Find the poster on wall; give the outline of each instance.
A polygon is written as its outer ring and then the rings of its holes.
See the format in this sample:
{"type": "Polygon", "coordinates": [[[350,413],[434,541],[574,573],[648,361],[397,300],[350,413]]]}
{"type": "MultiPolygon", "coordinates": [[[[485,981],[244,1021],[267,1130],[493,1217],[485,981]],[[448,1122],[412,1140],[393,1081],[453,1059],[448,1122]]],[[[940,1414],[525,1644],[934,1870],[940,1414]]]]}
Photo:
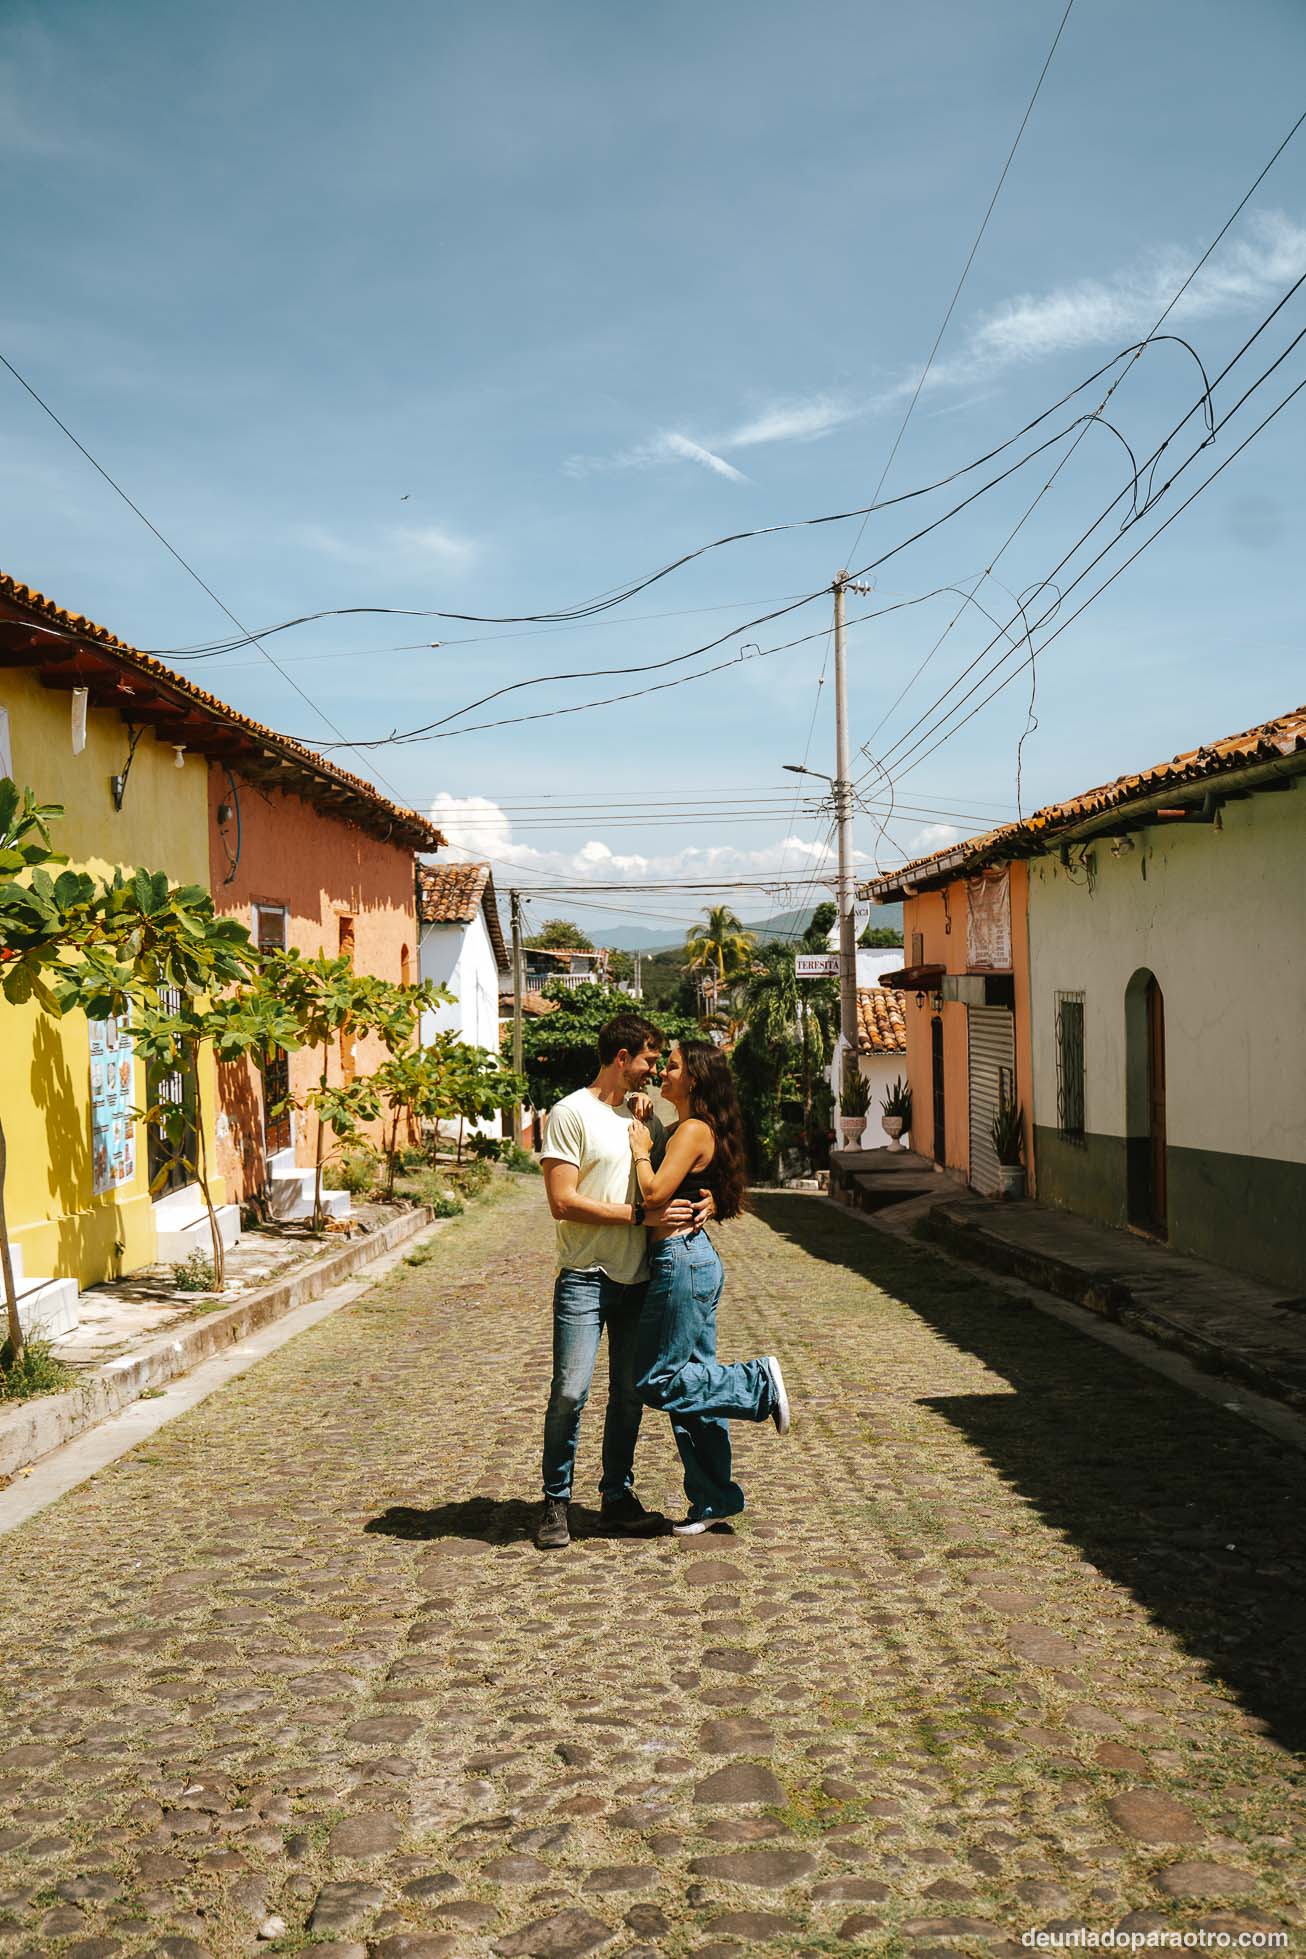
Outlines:
{"type": "Polygon", "coordinates": [[[90,1106],[93,1192],[97,1195],[134,1180],[136,1141],[132,1111],[134,1100],[134,1044],[126,1016],[88,1021],[90,1040],[90,1106]]]}
{"type": "Polygon", "coordinates": [[[1010,971],[1012,962],[1011,943],[1010,893],[1007,869],[967,880],[967,970],[1010,971]]]}

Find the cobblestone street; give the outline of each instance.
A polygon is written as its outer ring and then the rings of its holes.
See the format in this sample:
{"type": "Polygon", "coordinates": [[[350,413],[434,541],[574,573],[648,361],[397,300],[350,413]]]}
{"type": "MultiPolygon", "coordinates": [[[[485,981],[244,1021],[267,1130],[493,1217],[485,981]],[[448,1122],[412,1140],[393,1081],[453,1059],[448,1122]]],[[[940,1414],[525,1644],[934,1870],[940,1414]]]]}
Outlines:
{"type": "MultiPolygon", "coordinates": [[[[751,1507],[732,1532],[634,1541],[600,1535],[596,1494],[601,1378],[586,1416],[571,1550],[542,1555],[531,1545],[549,1348],[550,1228],[539,1180],[517,1179],[377,1285],[2,1542],[3,1737],[0,1741],[0,1952],[33,1955],[331,1953],[342,1959],[605,1953],[1019,1953],[1031,1928],[1288,1930],[1283,1950],[1306,1951],[1299,1751],[1306,1733],[1306,1578],[1300,1536],[1306,1460],[1249,1427],[922,1249],[901,1246],[815,1199],[760,1195],[751,1218],[720,1233],[727,1268],[722,1357],[780,1353],[794,1400],[794,1433],[738,1426],[736,1461],[751,1507]]],[[[641,1496],[677,1515],[680,1469],[663,1418],[647,1415],[639,1455],[641,1496]]]]}

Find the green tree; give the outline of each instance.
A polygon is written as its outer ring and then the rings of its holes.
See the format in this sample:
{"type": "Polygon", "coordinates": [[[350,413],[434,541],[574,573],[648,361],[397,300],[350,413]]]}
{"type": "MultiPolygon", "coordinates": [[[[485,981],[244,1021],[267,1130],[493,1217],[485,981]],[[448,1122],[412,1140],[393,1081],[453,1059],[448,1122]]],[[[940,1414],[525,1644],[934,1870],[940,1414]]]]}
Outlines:
{"type": "MultiPolygon", "coordinates": [[[[216,917],[211,895],[201,887],[173,885],[164,873],[139,869],[128,879],[119,870],[109,881],[63,868],[67,858],[52,849],[49,825],[63,814],[62,806],[38,804],[31,792],[0,778],[0,991],[11,1006],[31,1003],[54,1019],[76,1009],[97,1020],[133,1012],[138,1021],[163,1014],[165,988],[180,994],[185,1004],[213,997],[248,974],[258,955],[239,921],[216,917]]],[[[7,1144],[0,1120],[0,1265],[4,1282],[8,1356],[16,1362],[23,1345],[4,1202],[7,1144]]]]}
{"type": "Polygon", "coordinates": [[[806,948],[816,951],[826,950],[830,934],[838,920],[838,907],[833,901],[825,901],[815,907],[810,922],[803,935],[803,943],[806,948]]]}
{"type": "Polygon", "coordinates": [[[703,923],[691,929],[686,938],[685,949],[689,968],[702,976],[707,991],[716,999],[728,991],[746,971],[755,941],[731,908],[723,905],[709,908],[705,913],[703,923]]]}
{"type": "Polygon", "coordinates": [[[858,945],[863,948],[882,949],[889,949],[901,946],[903,942],[902,929],[880,926],[867,925],[858,940],[858,945]]]}
{"type": "Polygon", "coordinates": [[[545,920],[538,931],[524,940],[524,946],[531,948],[544,948],[595,951],[592,940],[572,921],[561,918],[545,920]]]}
{"type": "MultiPolygon", "coordinates": [[[[564,1096],[592,1081],[597,1069],[597,1038],[600,1027],[615,1015],[640,1010],[628,995],[596,984],[586,984],[572,989],[546,988],[546,996],[557,1001],[554,1012],[529,1019],[525,1024],[523,1061],[530,1102],[539,1110],[548,1110],[564,1096]]],[[[655,1019],[666,1040],[702,1038],[698,1023],[692,1016],[659,1011],[655,1019]]]]}

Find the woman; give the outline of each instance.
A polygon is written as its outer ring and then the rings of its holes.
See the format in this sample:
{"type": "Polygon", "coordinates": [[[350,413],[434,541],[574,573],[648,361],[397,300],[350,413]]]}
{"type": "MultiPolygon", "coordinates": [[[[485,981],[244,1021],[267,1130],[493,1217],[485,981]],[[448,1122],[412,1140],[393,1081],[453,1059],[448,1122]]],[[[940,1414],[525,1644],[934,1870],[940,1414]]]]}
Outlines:
{"type": "MultiPolygon", "coordinates": [[[[724,1278],[720,1256],[702,1228],[650,1228],[650,1274],[637,1336],[636,1385],[642,1402],[669,1413],[684,1469],[689,1514],[671,1527],[677,1535],[695,1535],[744,1509],[744,1493],[731,1474],[730,1417],[773,1422],[782,1435],[789,1429],[789,1404],[778,1360],[774,1356],[726,1365],[716,1360],[716,1315],[724,1278]]],[[[650,1159],[651,1133],[641,1121],[631,1123],[630,1141],[641,1198],[646,1206],[712,1191],[717,1219],[726,1220],[742,1212],[745,1189],[745,1157],[741,1122],[730,1068],[724,1055],[709,1042],[689,1041],[673,1046],[663,1071],[662,1094],[675,1108],[678,1120],[668,1131],[665,1153],[655,1173],[650,1159]]]]}

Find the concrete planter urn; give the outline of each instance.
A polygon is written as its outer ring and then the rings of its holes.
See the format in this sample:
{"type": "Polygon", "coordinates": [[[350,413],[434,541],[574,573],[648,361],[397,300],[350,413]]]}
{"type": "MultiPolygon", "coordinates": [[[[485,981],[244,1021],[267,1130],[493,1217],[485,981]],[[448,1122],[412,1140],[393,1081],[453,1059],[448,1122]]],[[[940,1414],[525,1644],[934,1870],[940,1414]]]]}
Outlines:
{"type": "Polygon", "coordinates": [[[904,1126],[902,1117],[894,1115],[885,1115],[882,1119],[882,1128],[889,1139],[888,1149],[892,1151],[898,1151],[902,1149],[900,1139],[904,1126]]]}
{"type": "Polygon", "coordinates": [[[849,1150],[860,1147],[862,1133],[865,1126],[865,1113],[852,1115],[841,1113],[838,1118],[838,1123],[841,1145],[844,1149],[849,1150]]]}
{"type": "Polygon", "coordinates": [[[1024,1165],[1000,1164],[998,1169],[999,1181],[999,1197],[1005,1201],[1023,1199],[1025,1194],[1026,1172],[1024,1165]]]}

